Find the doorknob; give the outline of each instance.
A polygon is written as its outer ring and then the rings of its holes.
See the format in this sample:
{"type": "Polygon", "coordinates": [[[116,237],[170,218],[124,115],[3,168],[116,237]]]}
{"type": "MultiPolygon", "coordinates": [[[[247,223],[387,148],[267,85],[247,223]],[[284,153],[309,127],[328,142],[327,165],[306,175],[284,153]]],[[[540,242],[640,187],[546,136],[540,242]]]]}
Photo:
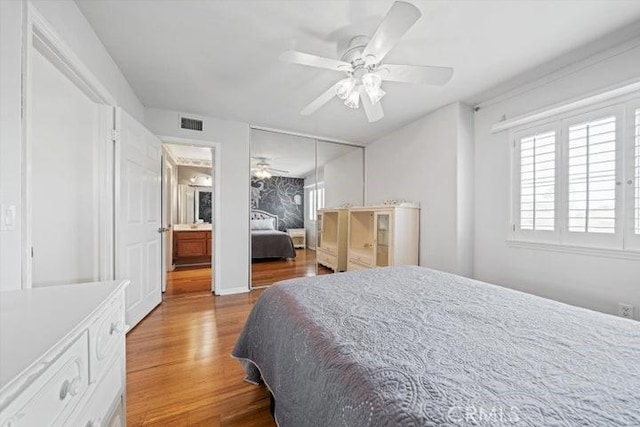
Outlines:
{"type": "Polygon", "coordinates": [[[157,229],[158,233],[162,233],[170,231],[169,230],[169,228],[164,227],[160,227],[157,229]]]}

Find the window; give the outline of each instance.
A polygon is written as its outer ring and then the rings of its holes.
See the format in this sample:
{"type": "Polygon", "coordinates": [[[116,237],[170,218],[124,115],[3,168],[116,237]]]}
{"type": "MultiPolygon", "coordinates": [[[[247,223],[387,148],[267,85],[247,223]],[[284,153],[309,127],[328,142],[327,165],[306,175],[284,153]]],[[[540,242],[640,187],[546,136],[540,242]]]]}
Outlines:
{"type": "Polygon", "coordinates": [[[635,146],[631,158],[632,172],[634,187],[634,195],[633,199],[635,208],[634,211],[634,221],[635,225],[634,230],[634,235],[640,235],[640,108],[635,110],[634,131],[635,146]]]}
{"type": "Polygon", "coordinates": [[[520,140],[520,226],[521,230],[551,231],[555,230],[555,163],[556,139],[554,131],[531,135],[520,140]]]}
{"type": "Polygon", "coordinates": [[[608,116],[588,122],[570,126],[568,130],[568,232],[602,233],[613,234],[616,230],[616,117],[608,116]]]}
{"type": "Polygon", "coordinates": [[[640,250],[640,99],[579,114],[567,114],[539,126],[513,132],[513,222],[511,239],[516,241],[535,242],[618,250],[640,250]]]}
{"type": "Polygon", "coordinates": [[[317,210],[324,208],[325,204],[324,189],[323,187],[319,187],[316,189],[311,189],[309,192],[309,221],[315,221],[317,217],[317,210]]]}

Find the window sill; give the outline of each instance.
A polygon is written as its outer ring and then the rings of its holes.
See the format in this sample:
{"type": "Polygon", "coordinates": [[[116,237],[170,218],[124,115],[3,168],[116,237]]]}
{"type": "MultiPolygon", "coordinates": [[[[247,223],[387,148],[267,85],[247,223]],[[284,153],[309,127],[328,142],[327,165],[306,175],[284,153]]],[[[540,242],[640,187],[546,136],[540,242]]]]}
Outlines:
{"type": "Polygon", "coordinates": [[[546,251],[552,251],[573,254],[623,259],[636,260],[640,260],[640,251],[604,248],[588,247],[551,243],[515,240],[507,240],[507,246],[513,248],[528,249],[546,251]]]}

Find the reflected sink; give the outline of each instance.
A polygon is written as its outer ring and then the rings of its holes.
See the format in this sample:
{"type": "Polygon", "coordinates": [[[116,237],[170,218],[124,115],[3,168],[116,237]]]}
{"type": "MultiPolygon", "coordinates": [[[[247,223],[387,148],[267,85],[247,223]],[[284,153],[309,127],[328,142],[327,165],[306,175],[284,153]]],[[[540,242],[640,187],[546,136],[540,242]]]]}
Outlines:
{"type": "Polygon", "coordinates": [[[204,223],[200,224],[174,224],[173,226],[173,230],[176,231],[196,231],[211,230],[212,228],[211,224],[209,223],[204,223]]]}

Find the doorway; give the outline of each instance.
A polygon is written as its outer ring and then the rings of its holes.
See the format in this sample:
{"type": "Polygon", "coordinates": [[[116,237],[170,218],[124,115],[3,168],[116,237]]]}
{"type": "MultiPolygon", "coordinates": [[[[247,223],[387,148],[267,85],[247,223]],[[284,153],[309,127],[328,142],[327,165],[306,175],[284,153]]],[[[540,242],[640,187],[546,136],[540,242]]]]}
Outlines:
{"type": "Polygon", "coordinates": [[[162,183],[163,255],[165,280],[164,297],[174,297],[213,292],[215,284],[214,274],[215,246],[215,217],[217,192],[216,187],[215,148],[196,145],[162,141],[162,183]]]}

